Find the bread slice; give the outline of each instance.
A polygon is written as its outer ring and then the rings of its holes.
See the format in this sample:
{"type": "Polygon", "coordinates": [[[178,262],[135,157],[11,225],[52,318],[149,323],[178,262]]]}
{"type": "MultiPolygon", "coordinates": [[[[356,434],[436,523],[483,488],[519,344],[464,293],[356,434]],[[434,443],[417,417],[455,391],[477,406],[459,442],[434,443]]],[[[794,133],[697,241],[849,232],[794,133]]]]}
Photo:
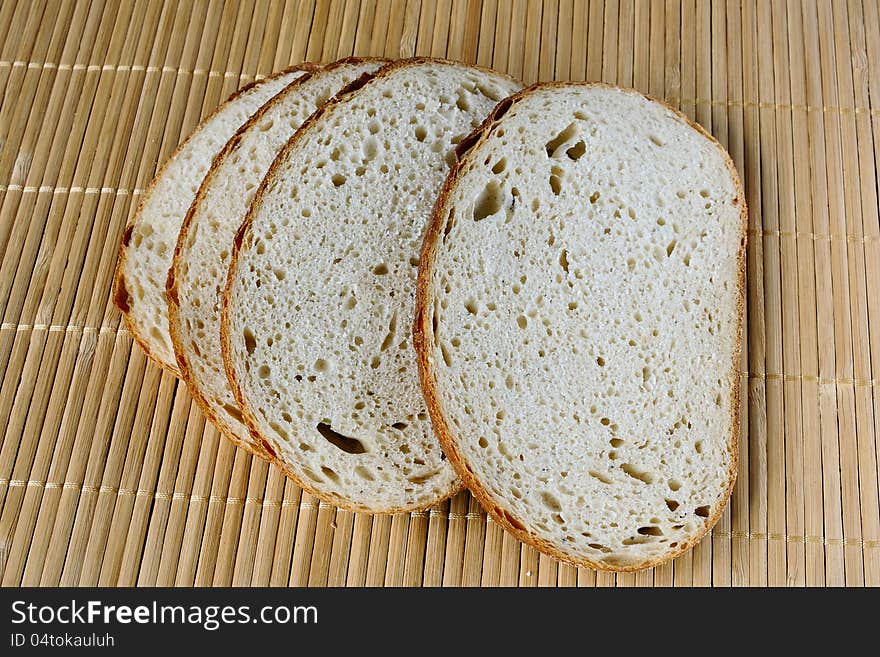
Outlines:
{"type": "Polygon", "coordinates": [[[134,217],[123,233],[114,280],[114,302],[123,313],[130,333],[151,359],[172,373],[179,375],[169,333],[165,285],[179,231],[184,218],[213,159],[239,127],[263,104],[287,85],[316,67],[306,63],[247,86],[235,93],[197,127],[195,131],[182,143],[159,170],[144,194],[134,217]]]}
{"type": "Polygon", "coordinates": [[[289,476],[315,495],[347,509],[374,512],[396,512],[428,507],[457,490],[461,485],[433,436],[418,380],[410,333],[419,247],[434,201],[447,172],[453,146],[481,122],[498,101],[520,87],[515,82],[494,72],[439,60],[404,60],[385,67],[372,80],[361,81],[310,118],[273,163],[236,238],[223,304],[222,349],[230,383],[245,418],[289,476]]]}
{"type": "Polygon", "coordinates": [[[422,384],[437,436],[466,484],[501,525],[541,551],[575,564],[620,571],[648,568],[683,552],[707,532],[720,516],[736,476],[740,326],[744,303],[744,255],[746,216],[743,189],[728,154],[703,130],[677,112],[634,91],[593,84],[539,84],[501,103],[482,127],[459,149],[462,158],[450,173],[433,214],[420,259],[415,335],[422,384]]]}
{"type": "Polygon", "coordinates": [[[304,121],[328,99],[363,74],[374,72],[388,61],[347,59],[297,79],[260,108],[236,133],[215,159],[188,211],[178,238],[172,267],[168,275],[167,287],[171,338],[181,374],[205,414],[236,444],[262,456],[266,454],[259,442],[249,434],[227,380],[220,347],[220,316],[221,294],[226,278],[232,242],[259,185],[277,154],[304,121]]]}

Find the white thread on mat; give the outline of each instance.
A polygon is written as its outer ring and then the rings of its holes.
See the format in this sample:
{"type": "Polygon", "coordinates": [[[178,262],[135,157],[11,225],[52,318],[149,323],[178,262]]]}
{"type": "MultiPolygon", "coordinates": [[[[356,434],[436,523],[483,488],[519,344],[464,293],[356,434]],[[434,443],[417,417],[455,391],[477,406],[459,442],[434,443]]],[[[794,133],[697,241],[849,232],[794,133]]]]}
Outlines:
{"type": "MultiPolygon", "coordinates": [[[[243,79],[262,79],[266,75],[242,73],[231,71],[218,71],[197,68],[191,70],[180,67],[130,64],[98,64],[35,62],[16,60],[0,60],[0,69],[5,68],[12,69],[25,68],[33,70],[45,69],[63,71],[172,73],[186,75],[206,75],[210,77],[237,77],[243,79]]],[[[870,108],[826,105],[818,106],[803,104],[791,104],[731,99],[678,98],[669,96],[664,100],[673,106],[694,105],[743,109],[835,113],[880,115],[880,109],[870,108]]]]}
{"type": "Polygon", "coordinates": [[[68,194],[74,194],[78,193],[87,195],[94,194],[137,195],[143,194],[144,190],[140,188],[132,188],[132,189],[108,187],[58,186],[43,185],[39,186],[32,186],[16,184],[10,184],[8,185],[0,185],[0,192],[19,192],[32,194],[37,193],[68,194]]]}
{"type": "Polygon", "coordinates": [[[21,68],[36,70],[42,69],[64,71],[109,72],[173,73],[187,75],[206,75],[210,77],[216,77],[250,79],[261,79],[266,75],[243,73],[228,71],[220,71],[198,68],[190,70],[184,68],[167,66],[128,64],[105,64],[101,65],[95,64],[69,63],[37,62],[32,62],[17,60],[0,60],[0,68],[16,69],[21,68]]]}
{"type": "Polygon", "coordinates": [[[61,332],[72,333],[81,332],[85,334],[110,334],[114,335],[122,333],[127,333],[127,329],[123,324],[118,327],[105,326],[97,327],[81,327],[69,325],[27,324],[17,324],[9,322],[3,322],[0,326],[0,330],[14,330],[18,332],[35,331],[61,332]]]}
{"type": "Polygon", "coordinates": [[[800,238],[809,239],[813,241],[845,241],[849,243],[868,244],[876,242],[880,242],[880,235],[870,235],[828,234],[816,233],[805,231],[792,231],[747,229],[747,233],[751,236],[775,237],[780,238],[800,238]]]}
{"type": "MultiPolygon", "coordinates": [[[[257,505],[267,508],[288,508],[297,507],[301,510],[309,509],[314,510],[331,509],[336,508],[323,501],[317,503],[286,500],[275,501],[257,497],[226,497],[218,495],[196,495],[179,492],[168,493],[141,489],[124,489],[106,485],[96,486],[85,485],[72,482],[46,482],[35,480],[25,480],[0,478],[0,486],[5,485],[11,488],[32,487],[36,488],[72,490],[90,493],[108,493],[120,496],[134,496],[169,501],[210,502],[219,503],[233,506],[247,504],[257,505]]],[[[714,539],[740,539],[762,541],[782,541],[788,543],[822,544],[828,546],[860,546],[866,549],[880,549],[880,539],[836,538],[817,536],[804,536],[762,532],[730,531],[714,529],[711,534],[714,539]]],[[[431,509],[410,513],[411,517],[435,517],[447,520],[476,520],[492,522],[491,518],[478,512],[458,513],[431,509]]]]}

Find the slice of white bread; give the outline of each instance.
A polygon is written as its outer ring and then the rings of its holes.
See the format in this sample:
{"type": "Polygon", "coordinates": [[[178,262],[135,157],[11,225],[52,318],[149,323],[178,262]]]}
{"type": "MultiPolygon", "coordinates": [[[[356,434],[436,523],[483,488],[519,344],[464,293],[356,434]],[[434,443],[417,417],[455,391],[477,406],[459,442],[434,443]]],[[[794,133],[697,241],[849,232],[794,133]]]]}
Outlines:
{"type": "Polygon", "coordinates": [[[513,80],[493,72],[441,60],[404,60],[390,64],[368,81],[360,80],[309,119],[273,163],[234,242],[232,261],[223,301],[222,332],[223,355],[232,388],[246,421],[276,456],[285,473],[318,497],[350,510],[388,513],[425,508],[454,493],[461,485],[433,435],[418,379],[410,332],[419,249],[435,198],[445,178],[455,144],[469,134],[499,101],[520,87],[513,80]]]}
{"type": "Polygon", "coordinates": [[[123,313],[130,333],[152,360],[174,374],[179,374],[169,333],[165,285],[181,225],[214,158],[242,124],[263,104],[297,78],[317,67],[307,64],[286,70],[273,76],[246,86],[234,94],[200,124],[192,134],[180,145],[159,170],[144,194],[133,219],[123,233],[114,280],[114,303],[123,313]]]}
{"type": "Polygon", "coordinates": [[[544,552],[579,565],[622,571],[646,568],[676,556],[699,540],[719,518],[736,477],[740,327],[744,306],[744,258],[746,211],[742,186],[728,154],[706,132],[669,107],[635,92],[597,84],[560,83],[535,86],[500,103],[480,130],[465,141],[437,203],[421,255],[415,329],[421,379],[434,426],[443,448],[466,483],[499,524],[544,552]]]}
{"type": "Polygon", "coordinates": [[[259,441],[249,433],[228,383],[220,349],[220,307],[233,239],[261,182],[277,154],[304,121],[327,100],[361,75],[374,72],[388,61],[347,59],[297,79],[260,108],[236,133],[215,159],[186,216],[178,238],[172,268],[168,274],[167,289],[171,337],[181,375],[205,414],[236,444],[262,456],[267,456],[259,441]]]}

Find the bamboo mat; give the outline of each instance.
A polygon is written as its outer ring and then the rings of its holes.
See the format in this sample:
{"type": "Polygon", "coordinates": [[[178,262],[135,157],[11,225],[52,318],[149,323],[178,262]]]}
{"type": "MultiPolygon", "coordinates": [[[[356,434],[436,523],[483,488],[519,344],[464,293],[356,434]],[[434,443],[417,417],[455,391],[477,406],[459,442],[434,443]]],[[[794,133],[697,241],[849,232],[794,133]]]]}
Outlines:
{"type": "Polygon", "coordinates": [[[880,444],[880,255],[877,178],[880,161],[880,12],[877,0],[681,0],[414,0],[94,1],[4,0],[0,5],[0,570],[3,585],[460,585],[583,586],[880,585],[880,513],[877,457],[880,444]],[[291,63],[352,55],[432,55],[489,65],[529,82],[554,79],[605,80],[663,97],[705,126],[728,148],[744,178],[749,207],[748,312],[743,361],[740,472],[731,503],[713,533],[674,563],[636,574],[597,573],[555,562],[507,536],[466,492],[428,512],[384,517],[354,514],[320,503],[261,462],[234,448],[206,423],[182,384],[145,361],[109,300],[120,233],[156,168],[198,121],[236,88],[291,63]]]}

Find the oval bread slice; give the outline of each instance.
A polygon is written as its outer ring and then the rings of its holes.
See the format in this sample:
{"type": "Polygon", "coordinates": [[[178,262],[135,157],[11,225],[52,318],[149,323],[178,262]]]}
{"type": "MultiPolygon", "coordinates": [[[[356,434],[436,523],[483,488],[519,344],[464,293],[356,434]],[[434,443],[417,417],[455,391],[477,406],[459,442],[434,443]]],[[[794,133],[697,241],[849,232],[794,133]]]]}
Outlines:
{"type": "Polygon", "coordinates": [[[293,81],[316,67],[307,63],[251,84],[236,92],[198,126],[194,132],[180,145],[159,170],[145,192],[134,217],[123,233],[114,281],[114,303],[124,314],[129,331],[151,359],[175,375],[179,375],[169,332],[165,285],[181,225],[214,158],[236,131],[259,107],[293,81]]]}
{"type": "Polygon", "coordinates": [[[581,565],[610,570],[632,570],[650,567],[680,554],[703,536],[719,518],[736,477],[740,324],[743,311],[746,210],[741,184],[729,156],[706,132],[669,107],[635,92],[601,85],[562,83],[535,86],[501,103],[481,129],[462,146],[463,157],[450,174],[434,212],[421,256],[415,329],[421,379],[436,433],[462,478],[498,522],[521,539],[551,555],[581,565]]]}
{"type": "Polygon", "coordinates": [[[316,496],[348,509],[373,512],[395,512],[425,508],[452,494],[461,485],[433,435],[419,384],[410,331],[419,248],[434,201],[446,175],[453,147],[483,121],[497,102],[519,88],[511,79],[486,70],[438,60],[405,60],[391,64],[361,86],[328,103],[301,128],[272,165],[236,238],[223,304],[222,344],[227,373],[246,421],[278,459],[287,474],[316,496]]]}
{"type": "Polygon", "coordinates": [[[180,372],[203,411],[236,444],[264,457],[269,457],[258,441],[250,435],[228,383],[220,349],[220,309],[233,239],[261,182],[277,154],[307,118],[330,98],[361,75],[374,72],[387,62],[383,60],[347,59],[299,78],[263,105],[236,133],[216,158],[187,214],[178,238],[172,268],[168,275],[167,288],[171,336],[180,372]]]}

